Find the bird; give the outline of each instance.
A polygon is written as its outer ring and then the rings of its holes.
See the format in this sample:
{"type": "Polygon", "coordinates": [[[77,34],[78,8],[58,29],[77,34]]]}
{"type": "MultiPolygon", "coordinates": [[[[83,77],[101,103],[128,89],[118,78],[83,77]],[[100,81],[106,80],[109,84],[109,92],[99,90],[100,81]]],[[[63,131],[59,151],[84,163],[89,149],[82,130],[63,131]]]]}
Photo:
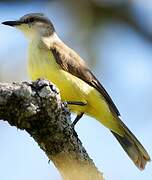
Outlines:
{"type": "Polygon", "coordinates": [[[49,18],[48,18],[42,13],[31,13],[23,16],[19,19],[14,21],[8,21],[2,22],[2,24],[14,27],[22,31],[27,38],[29,42],[28,57],[28,73],[32,80],[35,80],[42,77],[47,79],[54,83],[58,87],[60,91],[62,101],[67,102],[69,107],[72,112],[76,113],[76,117],[73,123],[74,125],[81,119],[84,114],[88,115],[94,118],[110,130],[110,131],[118,141],[124,150],[133,162],[140,170],[144,169],[147,162],[150,161],[150,156],[146,150],[134,135],[123,122],[121,119],[120,113],[113,101],[105,89],[99,81],[91,71],[84,60],[71,48],[66,45],[60,38],[57,33],[54,26],[49,18]]]}

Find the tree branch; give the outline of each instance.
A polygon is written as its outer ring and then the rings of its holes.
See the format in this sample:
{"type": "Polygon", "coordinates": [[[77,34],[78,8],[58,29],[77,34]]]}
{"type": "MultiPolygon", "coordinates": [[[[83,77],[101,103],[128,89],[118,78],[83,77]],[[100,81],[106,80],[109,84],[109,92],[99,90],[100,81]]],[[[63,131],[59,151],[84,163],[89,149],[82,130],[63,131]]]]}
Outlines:
{"type": "Polygon", "coordinates": [[[88,155],[77,135],[71,126],[70,114],[65,104],[61,102],[59,92],[57,88],[52,84],[45,80],[37,80],[37,81],[30,83],[25,82],[21,83],[0,83],[0,118],[8,122],[12,126],[16,126],[17,128],[26,130],[35,140],[48,157],[55,165],[59,171],[64,180],[103,180],[102,174],[98,171],[93,162],[88,155]]]}

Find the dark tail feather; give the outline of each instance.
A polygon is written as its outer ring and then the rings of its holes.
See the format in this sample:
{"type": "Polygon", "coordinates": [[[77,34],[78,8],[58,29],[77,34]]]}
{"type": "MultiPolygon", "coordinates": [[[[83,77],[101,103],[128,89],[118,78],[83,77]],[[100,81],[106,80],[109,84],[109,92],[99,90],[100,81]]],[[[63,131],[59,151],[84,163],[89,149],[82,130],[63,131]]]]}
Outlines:
{"type": "Polygon", "coordinates": [[[119,118],[121,125],[121,126],[124,131],[124,135],[122,136],[121,136],[118,134],[112,131],[111,131],[112,133],[119,142],[120,143],[122,147],[134,163],[140,170],[144,170],[145,166],[148,160],[149,161],[150,161],[150,157],[145,149],[133,134],[121,120],[119,118]]]}

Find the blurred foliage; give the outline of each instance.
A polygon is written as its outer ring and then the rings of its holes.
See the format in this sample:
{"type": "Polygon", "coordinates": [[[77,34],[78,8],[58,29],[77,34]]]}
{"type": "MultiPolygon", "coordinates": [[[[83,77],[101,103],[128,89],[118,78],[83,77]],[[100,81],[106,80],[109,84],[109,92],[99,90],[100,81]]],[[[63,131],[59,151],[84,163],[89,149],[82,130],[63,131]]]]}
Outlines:
{"type": "MultiPolygon", "coordinates": [[[[69,6],[71,9],[71,11],[76,12],[76,17],[77,15],[80,19],[81,22],[83,17],[82,15],[87,14],[88,19],[92,19],[93,24],[91,25],[95,26],[101,24],[102,22],[107,20],[118,21],[126,23],[129,25],[138,33],[144,38],[149,41],[152,41],[152,33],[148,33],[143,26],[145,24],[141,25],[140,21],[137,20],[132,12],[133,11],[133,7],[135,4],[133,0],[44,0],[43,3],[47,3],[60,2],[65,6],[69,6]]],[[[26,0],[19,1],[19,0],[14,1],[10,0],[0,0],[0,2],[9,3],[26,4],[31,2],[35,2],[36,1],[26,0]]],[[[37,2],[41,2],[43,1],[37,0],[37,2]]],[[[138,3],[138,0],[135,2],[138,3]]],[[[87,20],[86,18],[85,21],[87,20]]]]}
{"type": "MultiPolygon", "coordinates": [[[[0,2],[0,21],[11,20],[30,12],[43,12],[52,20],[61,39],[80,54],[90,64],[91,68],[106,88],[109,93],[120,110],[124,121],[126,120],[133,130],[142,141],[146,147],[150,150],[152,146],[152,142],[148,140],[152,138],[150,133],[151,129],[151,109],[152,103],[151,98],[151,91],[152,87],[151,78],[151,70],[152,64],[151,59],[152,53],[151,49],[152,35],[152,0],[61,0],[39,1],[26,0],[18,1],[4,0],[0,2]]],[[[130,163],[121,152],[121,148],[117,148],[115,141],[107,136],[107,131],[102,129],[93,121],[86,122],[82,120],[77,128],[92,157],[102,170],[104,161],[104,172],[110,177],[106,179],[150,179],[152,168],[147,169],[142,175],[132,167],[130,163]],[[114,163],[123,165],[122,167],[113,166],[114,163]],[[102,137],[106,137],[103,146],[102,141],[102,137]],[[112,157],[113,163],[109,163],[112,157]],[[126,171],[128,172],[124,178],[126,171]]],[[[22,81],[27,79],[26,62],[27,43],[20,32],[8,27],[1,25],[0,32],[1,41],[0,48],[0,81],[22,81]]],[[[10,170],[9,176],[16,172],[16,169],[20,169],[26,180],[28,175],[31,179],[51,179],[42,177],[37,173],[33,173],[39,177],[35,178],[31,178],[30,174],[36,171],[32,169],[35,165],[40,166],[40,173],[43,167],[38,158],[43,159],[34,148],[33,153],[30,146],[29,151],[29,159],[24,157],[16,148],[12,151],[12,147],[22,147],[23,145],[23,153],[25,150],[24,144],[27,149],[27,139],[22,139],[16,142],[16,135],[11,142],[9,138],[10,130],[8,130],[7,136],[8,140],[0,138],[2,143],[1,148],[9,144],[12,143],[9,148],[0,149],[5,152],[1,159],[3,169],[10,170]],[[21,168],[22,161],[26,167],[28,173],[25,173],[25,167],[21,168]],[[14,152],[20,154],[16,159],[14,152]],[[13,166],[17,159],[18,165],[13,166]],[[11,149],[6,155],[6,149],[11,149]],[[32,159],[35,154],[35,160],[32,159]],[[9,164],[12,167],[8,168],[9,164]],[[2,158],[8,158],[8,160],[2,158]]],[[[2,174],[6,177],[6,171],[0,173],[0,180],[2,174]]],[[[48,166],[48,173],[50,176],[50,166],[48,166]]],[[[3,132],[1,127],[1,135],[5,130],[3,132]]],[[[43,163],[46,165],[46,159],[43,163]]],[[[84,120],[88,118],[84,117],[84,120]]]]}
{"type": "MultiPolygon", "coordinates": [[[[152,39],[152,33],[145,28],[144,22],[141,23],[140,18],[136,18],[134,11],[134,7],[138,1],[134,2],[134,0],[54,0],[34,1],[26,0],[20,1],[15,1],[7,0],[3,1],[0,1],[2,4],[2,2],[9,5],[19,5],[23,6],[34,2],[36,4],[32,4],[33,7],[40,3],[45,5],[50,13],[51,15],[51,8],[53,3],[60,4],[60,7],[64,7],[69,10],[69,16],[73,17],[70,20],[74,22],[75,28],[72,29],[71,32],[69,30],[67,37],[64,39],[71,39],[71,37],[76,37],[80,46],[80,51],[81,56],[86,58],[90,64],[90,66],[95,66],[97,58],[97,52],[96,47],[94,43],[94,35],[97,29],[102,26],[104,28],[105,23],[111,22],[113,23],[117,23],[129,25],[136,33],[146,41],[151,43],[152,39]]],[[[102,32],[101,35],[102,37],[102,32]]]]}
{"type": "MultiPolygon", "coordinates": [[[[133,4],[133,1],[129,0],[85,0],[81,1],[71,0],[65,0],[65,4],[66,3],[71,6],[71,10],[72,8],[74,12],[77,7],[78,12],[80,12],[76,15],[79,16],[81,22],[82,20],[82,14],[86,13],[86,11],[91,12],[86,14],[88,15],[90,14],[92,21],[92,26],[95,27],[106,21],[117,21],[122,22],[127,24],[131,27],[144,38],[149,41],[151,42],[152,40],[152,33],[149,33],[145,30],[144,25],[143,23],[141,26],[140,20],[137,20],[134,15],[133,10],[133,6],[136,4],[133,4]]],[[[90,19],[90,17],[87,18],[90,19]]]]}
{"type": "MultiPolygon", "coordinates": [[[[125,26],[131,28],[138,36],[151,45],[152,39],[152,33],[151,29],[145,28],[145,23],[149,23],[149,28],[151,22],[147,20],[147,22],[143,22],[143,17],[144,13],[146,13],[144,8],[137,9],[141,14],[137,17],[135,10],[139,3],[144,4],[144,0],[137,1],[135,0],[56,0],[32,1],[28,0],[18,1],[10,1],[6,0],[4,1],[0,1],[1,4],[5,4],[5,7],[13,5],[17,8],[23,7],[22,8],[28,4],[28,12],[34,12],[34,6],[38,6],[37,10],[41,5],[45,7],[44,12],[48,12],[47,13],[55,25],[61,24],[63,25],[56,29],[60,31],[58,36],[63,35],[63,40],[66,40],[68,45],[74,49],[83,57],[85,57],[85,60],[88,61],[91,67],[95,67],[97,65],[97,61],[104,61],[103,57],[99,59],[99,51],[102,52],[102,44],[104,44],[102,40],[105,35],[102,31],[108,23],[113,25],[118,24],[123,25],[118,28],[124,28],[125,26]],[[100,48],[98,46],[95,39],[100,37],[101,37],[100,48]],[[52,20],[53,16],[56,18],[56,22],[52,20]],[[96,36],[100,28],[100,35],[96,36]],[[62,19],[62,13],[65,18],[62,19]],[[57,17],[60,12],[59,18],[59,20],[57,17]],[[53,12],[52,13],[53,8],[51,7],[55,7],[53,12]],[[65,21],[69,21],[67,25],[65,21]],[[31,2],[31,8],[29,6],[31,2]],[[62,32],[67,32],[65,34],[62,32]]],[[[0,80],[8,81],[12,77],[13,80],[23,79],[26,70],[22,68],[18,69],[20,65],[26,66],[21,61],[25,62],[25,54],[22,47],[20,54],[13,50],[13,54],[15,58],[14,64],[16,69],[13,68],[13,75],[4,72],[12,72],[11,66],[12,60],[10,64],[9,58],[6,53],[2,54],[1,53],[2,65],[0,68],[0,80]],[[8,70],[8,63],[11,70],[8,70]]],[[[104,64],[100,64],[100,68],[101,72],[104,68],[104,64]]],[[[15,50],[18,46],[21,48],[17,42],[14,50],[15,50]]],[[[119,38],[119,34],[115,36],[119,38]]],[[[20,15],[24,15],[24,11],[23,14],[20,15]]],[[[113,26],[110,27],[113,28],[113,26]]]]}

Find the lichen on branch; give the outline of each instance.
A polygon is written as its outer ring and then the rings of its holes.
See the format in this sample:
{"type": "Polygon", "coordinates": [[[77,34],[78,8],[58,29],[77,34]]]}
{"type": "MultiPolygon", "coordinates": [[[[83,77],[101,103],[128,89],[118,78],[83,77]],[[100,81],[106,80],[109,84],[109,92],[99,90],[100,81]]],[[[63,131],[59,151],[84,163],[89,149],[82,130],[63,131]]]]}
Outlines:
{"type": "Polygon", "coordinates": [[[11,126],[15,126],[20,129],[26,130],[34,139],[52,162],[54,163],[56,167],[59,171],[64,180],[101,180],[103,179],[102,175],[95,166],[93,162],[88,155],[71,124],[71,120],[70,113],[65,103],[61,102],[59,90],[52,84],[48,81],[41,79],[30,83],[26,82],[20,83],[0,83],[0,117],[1,121],[7,121],[11,126]]]}

